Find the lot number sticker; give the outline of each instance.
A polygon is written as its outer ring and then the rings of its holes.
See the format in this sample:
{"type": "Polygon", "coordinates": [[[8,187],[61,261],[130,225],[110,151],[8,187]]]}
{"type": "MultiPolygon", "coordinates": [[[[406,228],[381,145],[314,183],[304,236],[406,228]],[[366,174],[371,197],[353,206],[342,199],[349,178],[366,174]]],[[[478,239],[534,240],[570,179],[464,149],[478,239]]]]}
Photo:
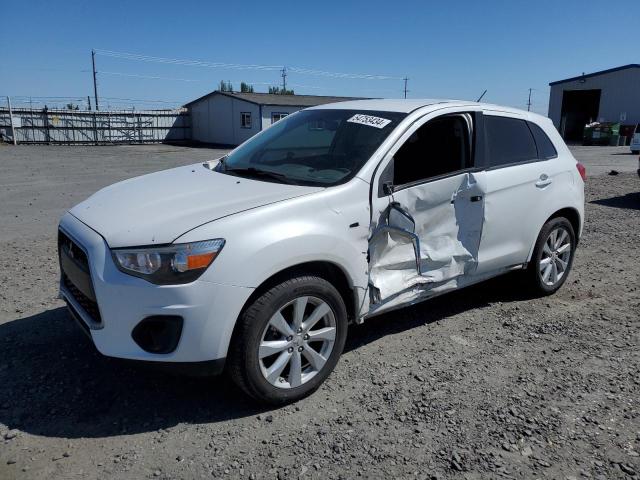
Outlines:
{"type": "Polygon", "coordinates": [[[361,124],[381,129],[392,122],[390,120],[379,117],[361,114],[357,114],[347,120],[348,122],[361,124]]]}

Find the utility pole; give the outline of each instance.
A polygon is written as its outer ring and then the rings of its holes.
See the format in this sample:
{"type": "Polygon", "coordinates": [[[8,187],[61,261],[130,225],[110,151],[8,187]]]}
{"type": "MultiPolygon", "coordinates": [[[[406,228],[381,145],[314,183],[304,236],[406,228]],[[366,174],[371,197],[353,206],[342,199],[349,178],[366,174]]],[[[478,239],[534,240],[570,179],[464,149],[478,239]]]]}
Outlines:
{"type": "Polygon", "coordinates": [[[88,110],[91,111],[92,107],[91,109],[91,100],[89,95],[88,94],[87,99],[88,110]]]}
{"type": "Polygon", "coordinates": [[[97,87],[97,79],[96,75],[95,58],[95,50],[92,49],[92,61],[93,81],[94,89],[95,109],[99,110],[98,96],[97,87]]]}
{"type": "Polygon", "coordinates": [[[12,132],[13,146],[17,145],[17,139],[13,116],[11,103],[10,98],[11,97],[7,96],[8,110],[9,110],[10,124],[12,132]]]}
{"type": "Polygon", "coordinates": [[[407,91],[408,93],[407,86],[408,78],[406,77],[402,80],[404,80],[404,97],[406,100],[407,96],[407,91]]]}
{"type": "Polygon", "coordinates": [[[282,71],[281,69],[282,83],[282,94],[285,94],[286,90],[286,78],[287,74],[286,70],[286,66],[283,66],[282,71]]]}
{"type": "Polygon", "coordinates": [[[530,111],[531,105],[531,100],[532,88],[529,88],[529,93],[527,105],[527,111],[530,111]]]}

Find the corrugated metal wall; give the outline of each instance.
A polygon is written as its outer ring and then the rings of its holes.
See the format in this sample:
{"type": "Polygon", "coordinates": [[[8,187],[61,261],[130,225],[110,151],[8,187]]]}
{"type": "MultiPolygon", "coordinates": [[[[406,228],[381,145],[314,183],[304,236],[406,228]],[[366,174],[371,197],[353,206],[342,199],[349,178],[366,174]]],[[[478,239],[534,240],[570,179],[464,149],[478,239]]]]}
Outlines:
{"type": "MultiPolygon", "coordinates": [[[[34,110],[21,108],[13,110],[14,123],[18,143],[37,144],[118,144],[177,142],[191,140],[191,126],[189,114],[186,110],[123,111],[34,110]]],[[[0,109],[0,134],[7,138],[12,138],[11,125],[8,109],[0,109]]]]}

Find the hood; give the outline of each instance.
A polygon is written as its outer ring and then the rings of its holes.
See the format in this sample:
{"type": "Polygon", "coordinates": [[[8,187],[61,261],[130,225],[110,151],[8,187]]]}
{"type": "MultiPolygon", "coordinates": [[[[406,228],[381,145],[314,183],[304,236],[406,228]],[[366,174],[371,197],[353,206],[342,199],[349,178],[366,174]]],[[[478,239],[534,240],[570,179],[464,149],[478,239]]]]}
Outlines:
{"type": "Polygon", "coordinates": [[[200,164],[195,164],[154,173],[126,180],[104,188],[70,210],[71,214],[103,236],[111,248],[170,243],[187,231],[206,223],[247,210],[322,190],[320,187],[308,187],[261,181],[218,173],[200,164]]]}

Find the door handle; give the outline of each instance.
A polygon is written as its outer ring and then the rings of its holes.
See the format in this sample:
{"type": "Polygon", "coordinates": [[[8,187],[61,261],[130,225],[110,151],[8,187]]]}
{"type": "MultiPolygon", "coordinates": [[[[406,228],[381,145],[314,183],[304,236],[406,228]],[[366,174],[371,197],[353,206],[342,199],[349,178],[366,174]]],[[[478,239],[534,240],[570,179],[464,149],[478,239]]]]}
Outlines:
{"type": "Polygon", "coordinates": [[[544,188],[552,183],[552,179],[546,174],[541,174],[539,178],[535,183],[536,187],[540,188],[544,188]]]}
{"type": "MultiPolygon", "coordinates": [[[[469,197],[469,200],[472,202],[477,202],[482,200],[482,196],[476,195],[478,196],[473,196],[469,197]]],[[[449,203],[454,204],[456,201],[457,197],[455,195],[451,200],[451,202],[449,203]]]]}

